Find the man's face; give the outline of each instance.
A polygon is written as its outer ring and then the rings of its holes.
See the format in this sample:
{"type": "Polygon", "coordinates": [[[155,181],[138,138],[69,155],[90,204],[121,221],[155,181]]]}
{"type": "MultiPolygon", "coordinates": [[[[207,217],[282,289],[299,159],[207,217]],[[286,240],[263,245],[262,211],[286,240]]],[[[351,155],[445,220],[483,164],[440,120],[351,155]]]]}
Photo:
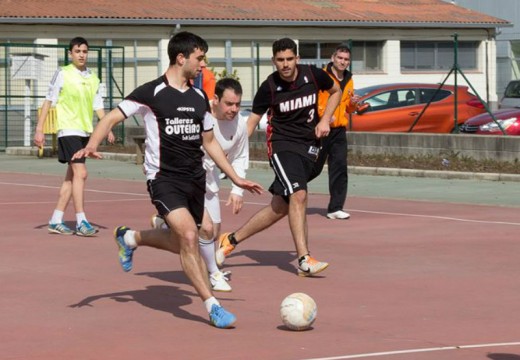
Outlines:
{"type": "Polygon", "coordinates": [[[199,49],[195,49],[189,56],[187,59],[186,57],[183,65],[184,73],[188,79],[193,79],[201,72],[203,67],[206,66],[205,59],[205,52],[199,49]]]}
{"type": "Polygon", "coordinates": [[[343,51],[339,51],[334,54],[333,54],[331,58],[333,67],[337,70],[337,71],[342,72],[348,68],[350,64],[350,53],[348,52],[343,51]]]}
{"type": "Polygon", "coordinates": [[[286,81],[294,81],[297,74],[296,70],[296,66],[300,58],[291,50],[283,50],[285,51],[280,51],[276,53],[272,60],[281,78],[286,81]]]}
{"type": "Polygon", "coordinates": [[[77,68],[81,70],[85,70],[88,56],[88,47],[85,43],[80,45],[74,45],[71,51],[69,51],[69,55],[71,58],[73,65],[77,68]]]}
{"type": "Polygon", "coordinates": [[[238,113],[240,109],[241,99],[241,95],[236,94],[233,89],[225,89],[221,98],[219,100],[216,95],[213,102],[213,109],[215,117],[219,120],[233,120],[238,113]]]}

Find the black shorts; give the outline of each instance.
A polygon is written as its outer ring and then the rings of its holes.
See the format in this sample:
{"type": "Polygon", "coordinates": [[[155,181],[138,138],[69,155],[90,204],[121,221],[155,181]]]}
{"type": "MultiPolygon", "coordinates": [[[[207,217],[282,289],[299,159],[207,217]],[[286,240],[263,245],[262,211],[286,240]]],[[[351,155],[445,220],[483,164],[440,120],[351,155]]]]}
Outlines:
{"type": "Polygon", "coordinates": [[[198,227],[200,227],[204,210],[205,187],[206,175],[205,173],[198,179],[183,178],[159,177],[156,179],[147,181],[147,188],[152,202],[160,215],[164,217],[177,208],[186,208],[193,217],[198,227]]]}
{"type": "Polygon", "coordinates": [[[307,185],[314,166],[314,161],[307,157],[293,152],[283,151],[272,155],[269,160],[272,167],[275,173],[275,179],[269,189],[272,194],[281,196],[288,200],[288,196],[299,190],[307,190],[307,185]]]}
{"type": "Polygon", "coordinates": [[[71,161],[72,156],[78,151],[84,148],[87,144],[89,140],[89,137],[75,136],[64,136],[58,138],[58,161],[61,163],[85,163],[85,158],[76,159],[71,161]]]}

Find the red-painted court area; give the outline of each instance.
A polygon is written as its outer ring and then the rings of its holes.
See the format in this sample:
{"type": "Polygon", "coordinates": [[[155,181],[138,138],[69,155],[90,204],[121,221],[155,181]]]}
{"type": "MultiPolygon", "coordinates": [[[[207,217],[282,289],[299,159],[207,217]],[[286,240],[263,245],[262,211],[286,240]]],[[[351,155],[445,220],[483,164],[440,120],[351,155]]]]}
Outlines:
{"type": "MultiPolygon", "coordinates": [[[[135,254],[134,269],[130,274],[121,271],[112,234],[114,226],[125,225],[138,229],[147,228],[153,211],[143,182],[89,178],[86,195],[86,208],[90,221],[100,228],[98,236],[91,238],[47,234],[46,223],[55,204],[61,177],[0,172],[1,245],[0,250],[0,359],[105,359],[288,359],[453,360],[520,360],[520,224],[518,208],[382,199],[350,196],[347,209],[353,217],[346,221],[328,220],[324,216],[328,196],[316,194],[310,195],[308,217],[310,247],[314,257],[330,262],[330,267],[317,278],[300,278],[296,274],[294,249],[286,219],[240,245],[228,260],[225,269],[232,272],[232,292],[216,294],[222,304],[238,316],[236,328],[223,331],[210,326],[202,303],[183,275],[178,256],[150,248],[140,248],[135,254]],[[318,303],[318,317],[312,329],[304,332],[289,331],[280,323],[279,308],[282,298],[293,292],[305,292],[318,303]]],[[[270,200],[269,193],[259,196],[247,195],[243,212],[234,217],[226,207],[223,212],[223,230],[235,229],[270,200]]],[[[66,218],[73,227],[73,209],[69,207],[66,218]]]]}

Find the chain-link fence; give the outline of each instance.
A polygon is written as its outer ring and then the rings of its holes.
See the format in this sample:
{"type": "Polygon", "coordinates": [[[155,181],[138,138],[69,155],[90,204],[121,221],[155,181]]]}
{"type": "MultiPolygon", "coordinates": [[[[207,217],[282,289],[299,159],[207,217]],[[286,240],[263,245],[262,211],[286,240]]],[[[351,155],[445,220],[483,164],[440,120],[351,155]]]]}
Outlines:
{"type": "MultiPolygon", "coordinates": [[[[47,93],[49,84],[58,67],[68,65],[68,45],[25,44],[7,43],[0,43],[0,150],[15,146],[31,146],[38,117],[38,110],[41,106],[47,93]]],[[[106,111],[111,109],[124,97],[124,52],[122,47],[98,47],[90,46],[87,66],[94,71],[106,88],[105,105],[106,111]]],[[[114,131],[118,142],[124,142],[124,125],[120,124],[114,131]]],[[[48,134],[48,144],[51,139],[52,134],[48,134]]]]}

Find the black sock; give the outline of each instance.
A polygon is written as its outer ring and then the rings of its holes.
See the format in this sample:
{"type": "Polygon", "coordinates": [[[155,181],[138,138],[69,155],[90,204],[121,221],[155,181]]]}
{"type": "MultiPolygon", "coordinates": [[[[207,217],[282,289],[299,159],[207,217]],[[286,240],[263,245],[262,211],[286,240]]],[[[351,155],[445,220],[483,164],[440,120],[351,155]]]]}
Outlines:
{"type": "Polygon", "coordinates": [[[228,236],[228,238],[230,242],[230,244],[234,246],[235,248],[238,244],[238,243],[235,237],[235,233],[230,233],[228,236]]]}

